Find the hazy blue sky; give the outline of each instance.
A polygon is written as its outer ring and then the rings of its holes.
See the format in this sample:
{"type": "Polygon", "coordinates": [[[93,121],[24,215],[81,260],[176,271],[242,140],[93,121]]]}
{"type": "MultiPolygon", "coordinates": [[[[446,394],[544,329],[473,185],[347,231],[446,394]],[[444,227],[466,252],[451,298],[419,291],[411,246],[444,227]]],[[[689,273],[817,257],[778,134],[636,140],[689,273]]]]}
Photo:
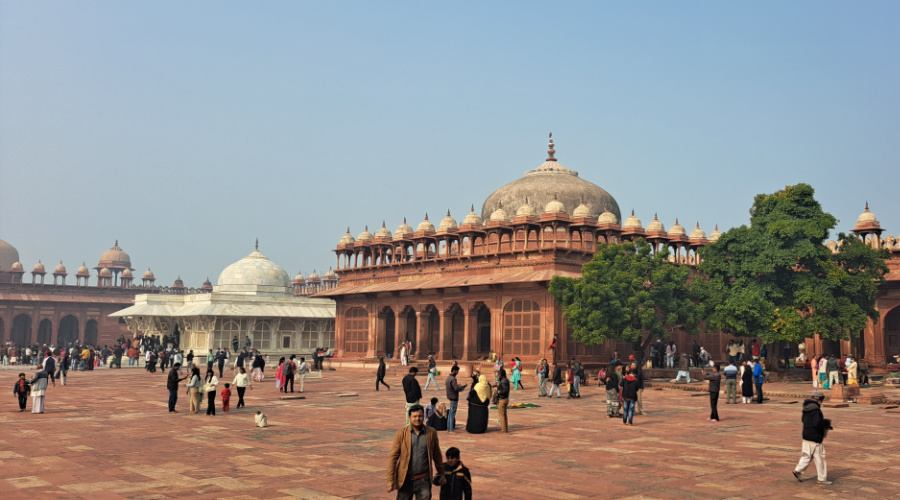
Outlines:
{"type": "Polygon", "coordinates": [[[63,259],[72,274],[84,260],[92,267],[117,238],[140,273],[152,266],[161,284],[170,285],[178,274],[193,287],[251,251],[258,236],[261,250],[290,273],[324,271],[336,262],[332,250],[348,225],[355,237],[367,224],[373,232],[384,219],[392,232],[406,216],[413,227],[428,213],[438,221],[449,208],[458,220],[497,188],[544,162],[548,132],[553,131],[560,162],[613,194],[625,214],[634,208],[646,227],[656,211],[667,228],[678,218],[689,231],[697,220],[707,232],[746,223],[753,196],[799,182],[812,183],[824,208],[840,219],[839,229],[850,229],[867,201],[889,233],[900,234],[897,194],[900,160],[900,39],[898,2],[459,2],[77,2],[1,0],[0,5],[0,238],[16,246],[27,271],[40,259],[51,266],[63,259]]]}

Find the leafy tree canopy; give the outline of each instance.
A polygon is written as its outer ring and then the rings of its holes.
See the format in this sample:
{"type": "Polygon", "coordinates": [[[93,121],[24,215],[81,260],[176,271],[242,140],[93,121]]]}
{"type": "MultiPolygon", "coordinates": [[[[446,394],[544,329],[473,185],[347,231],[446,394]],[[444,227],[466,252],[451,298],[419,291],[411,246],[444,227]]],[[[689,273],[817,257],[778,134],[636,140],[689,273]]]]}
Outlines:
{"type": "Polygon", "coordinates": [[[590,262],[583,266],[581,278],[554,277],[550,284],[549,292],[563,308],[564,317],[576,340],[589,345],[602,343],[609,339],[636,342],[640,341],[643,334],[649,333],[645,343],[652,338],[667,338],[671,332],[681,329],[695,334],[699,320],[699,308],[692,299],[689,280],[690,268],[668,262],[668,251],[653,252],[651,245],[642,239],[632,243],[601,245],[590,262]]]}
{"type": "Polygon", "coordinates": [[[757,194],[750,211],[751,224],[726,231],[717,242],[707,245],[700,250],[701,262],[698,269],[704,278],[697,287],[709,326],[737,336],[759,336],[768,342],[781,341],[799,342],[818,333],[822,339],[846,339],[848,334],[860,334],[869,318],[876,319],[875,301],[878,288],[884,280],[886,252],[874,250],[861,240],[841,233],[838,238],[843,241],[840,253],[834,254],[823,244],[838,221],[832,215],[824,211],[814,197],[814,189],[806,184],[798,184],[772,194],[757,194]]]}

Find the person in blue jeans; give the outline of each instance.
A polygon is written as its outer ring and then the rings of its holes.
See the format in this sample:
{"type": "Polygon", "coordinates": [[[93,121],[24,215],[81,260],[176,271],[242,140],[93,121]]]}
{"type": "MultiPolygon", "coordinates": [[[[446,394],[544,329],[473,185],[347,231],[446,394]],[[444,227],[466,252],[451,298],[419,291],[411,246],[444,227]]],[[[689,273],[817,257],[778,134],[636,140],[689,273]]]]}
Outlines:
{"type": "Polygon", "coordinates": [[[425,386],[423,390],[427,390],[430,384],[433,383],[435,388],[435,391],[439,391],[439,385],[436,379],[437,370],[435,361],[432,355],[428,355],[428,370],[426,382],[425,386]]]}
{"type": "Polygon", "coordinates": [[[633,419],[637,397],[639,384],[638,379],[632,371],[630,366],[626,368],[626,374],[622,381],[622,395],[624,403],[623,424],[628,425],[633,425],[633,419]]]}
{"type": "Polygon", "coordinates": [[[455,433],[455,419],[460,392],[465,389],[466,385],[459,386],[457,379],[459,368],[456,364],[451,367],[450,373],[445,382],[446,395],[449,402],[449,406],[447,422],[447,429],[448,433],[455,433]]]}

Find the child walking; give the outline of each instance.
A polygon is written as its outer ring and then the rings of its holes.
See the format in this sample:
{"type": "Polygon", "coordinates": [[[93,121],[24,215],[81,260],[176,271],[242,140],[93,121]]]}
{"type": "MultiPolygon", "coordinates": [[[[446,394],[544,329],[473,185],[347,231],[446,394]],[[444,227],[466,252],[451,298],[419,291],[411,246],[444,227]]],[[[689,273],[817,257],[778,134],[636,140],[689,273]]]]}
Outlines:
{"type": "Polygon", "coordinates": [[[446,455],[446,460],[443,465],[443,470],[440,475],[435,477],[435,482],[439,481],[441,476],[445,477],[446,481],[441,487],[440,500],[472,500],[471,478],[470,471],[462,463],[460,459],[460,450],[455,447],[447,448],[446,455]]]}
{"type": "Polygon", "coordinates": [[[26,378],[26,373],[20,373],[19,378],[15,383],[13,393],[17,396],[20,409],[20,412],[24,412],[27,404],[27,399],[31,391],[31,387],[30,383],[26,378]]]}
{"type": "Polygon", "coordinates": [[[226,382],[224,390],[221,391],[222,407],[224,412],[229,412],[229,407],[230,397],[232,393],[230,389],[231,384],[227,383],[226,382]]]}

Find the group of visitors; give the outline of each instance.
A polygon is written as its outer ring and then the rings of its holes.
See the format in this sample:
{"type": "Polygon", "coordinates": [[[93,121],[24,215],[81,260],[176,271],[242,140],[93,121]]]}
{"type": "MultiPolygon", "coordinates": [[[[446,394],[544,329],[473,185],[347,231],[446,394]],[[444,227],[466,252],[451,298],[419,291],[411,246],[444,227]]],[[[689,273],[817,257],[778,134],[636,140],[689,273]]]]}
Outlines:
{"type": "Polygon", "coordinates": [[[810,363],[813,387],[818,388],[829,389],[837,385],[854,385],[869,386],[868,365],[857,360],[852,353],[840,358],[830,354],[812,358],[810,363]]]}

